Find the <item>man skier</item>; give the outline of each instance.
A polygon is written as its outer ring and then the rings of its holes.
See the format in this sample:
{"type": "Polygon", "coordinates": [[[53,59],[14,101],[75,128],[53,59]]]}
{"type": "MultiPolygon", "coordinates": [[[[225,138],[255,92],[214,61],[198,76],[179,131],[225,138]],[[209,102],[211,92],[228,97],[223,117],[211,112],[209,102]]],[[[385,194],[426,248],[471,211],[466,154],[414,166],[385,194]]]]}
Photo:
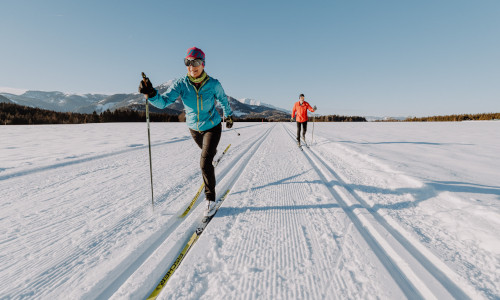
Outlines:
{"type": "Polygon", "coordinates": [[[303,130],[302,137],[305,142],[305,136],[307,129],[307,122],[308,118],[307,115],[307,110],[314,112],[316,111],[316,106],[311,107],[309,103],[304,100],[304,94],[300,94],[299,99],[294,105],[293,107],[291,120],[293,123],[293,118],[296,117],[297,127],[297,142],[299,146],[301,145],[300,141],[301,125],[303,130]]]}
{"type": "Polygon", "coordinates": [[[226,121],[226,127],[231,128],[233,124],[232,113],[228,99],[219,81],[208,76],[204,70],[205,62],[205,54],[201,49],[194,47],[188,49],[184,62],[187,68],[187,76],[176,80],[167,90],[164,94],[160,95],[147,78],[140,82],[139,90],[151,104],[158,108],[162,109],[175,102],[180,95],[184,105],[186,116],[186,122],[194,140],[201,150],[201,154],[200,165],[205,186],[206,207],[204,213],[205,217],[211,217],[215,212],[216,202],[216,194],[215,190],[216,182],[214,167],[212,163],[214,157],[216,153],[222,130],[221,122],[222,120],[220,115],[215,108],[216,100],[221,104],[226,121]]]}

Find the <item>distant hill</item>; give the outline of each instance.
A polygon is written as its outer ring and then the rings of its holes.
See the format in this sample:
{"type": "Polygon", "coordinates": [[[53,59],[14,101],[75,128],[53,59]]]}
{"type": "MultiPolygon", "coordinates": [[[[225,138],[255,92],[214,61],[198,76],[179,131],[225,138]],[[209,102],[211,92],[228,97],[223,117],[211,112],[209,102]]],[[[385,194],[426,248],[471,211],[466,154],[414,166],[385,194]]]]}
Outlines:
{"type": "MultiPolygon", "coordinates": [[[[1,99],[0,101],[12,103],[30,107],[44,109],[59,112],[69,112],[90,114],[94,112],[101,113],[107,110],[111,111],[128,109],[138,111],[145,111],[145,101],[144,96],[138,93],[120,94],[107,95],[101,94],[67,94],[57,91],[50,92],[40,91],[28,91],[19,95],[7,93],[0,93],[1,99]]],[[[277,108],[271,105],[261,103],[260,101],[247,99],[238,100],[232,97],[228,97],[232,109],[236,117],[246,119],[264,118],[272,120],[276,120],[289,118],[289,112],[284,109],[277,108]]],[[[174,114],[179,115],[183,113],[184,106],[179,98],[175,103],[162,110],[151,107],[152,112],[174,114]]],[[[156,87],[160,93],[165,92],[174,80],[170,80],[156,87]]]]}
{"type": "Polygon", "coordinates": [[[0,96],[0,103],[13,103],[12,101],[5,97],[1,95],[0,96]]]}
{"type": "Polygon", "coordinates": [[[239,102],[249,105],[256,106],[261,106],[275,109],[286,113],[291,114],[291,111],[268,104],[264,103],[263,103],[259,100],[252,99],[246,98],[242,98],[244,99],[238,99],[239,102]]]}

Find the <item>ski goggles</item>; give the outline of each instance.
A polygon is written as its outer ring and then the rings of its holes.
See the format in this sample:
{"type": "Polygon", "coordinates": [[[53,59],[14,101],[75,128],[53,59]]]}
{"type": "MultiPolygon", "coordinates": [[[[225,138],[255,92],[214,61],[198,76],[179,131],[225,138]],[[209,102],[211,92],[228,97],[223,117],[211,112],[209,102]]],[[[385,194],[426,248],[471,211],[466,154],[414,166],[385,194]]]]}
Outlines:
{"type": "Polygon", "coordinates": [[[203,60],[199,58],[194,59],[190,59],[186,58],[185,57],[184,62],[186,66],[190,66],[197,67],[203,64],[204,62],[203,60]]]}

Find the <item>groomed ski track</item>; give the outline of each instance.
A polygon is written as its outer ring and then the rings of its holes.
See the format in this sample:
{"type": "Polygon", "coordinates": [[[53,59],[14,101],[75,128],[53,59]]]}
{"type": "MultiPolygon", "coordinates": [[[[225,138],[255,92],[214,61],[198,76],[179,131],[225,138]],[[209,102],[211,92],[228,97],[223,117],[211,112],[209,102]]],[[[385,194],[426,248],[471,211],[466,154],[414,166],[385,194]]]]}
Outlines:
{"type": "MultiPolygon", "coordinates": [[[[238,125],[239,138],[231,131],[225,131],[219,145],[220,152],[231,142],[231,147],[217,169],[217,192],[230,191],[222,206],[159,295],[158,299],[448,299],[483,299],[473,287],[419,241],[415,233],[406,231],[386,210],[388,206],[373,204],[373,200],[355,187],[391,180],[391,185],[407,188],[422,186],[419,181],[405,174],[397,174],[382,164],[343,145],[331,146],[332,141],[326,140],[315,132],[314,142],[300,151],[295,142],[295,123],[242,123],[238,125]]],[[[34,296],[41,298],[61,297],[93,299],[143,299],[148,296],[168,270],[195,228],[202,214],[201,197],[185,218],[178,218],[201,184],[198,163],[199,151],[189,136],[168,138],[157,133],[153,129],[153,159],[155,186],[155,209],[153,213],[148,198],[148,177],[146,145],[131,145],[130,149],[17,172],[1,177],[14,185],[35,182],[26,193],[51,200],[52,195],[44,195],[44,190],[57,180],[63,182],[58,189],[64,193],[66,181],[71,198],[60,204],[67,207],[68,215],[60,220],[61,228],[47,220],[38,221],[63,232],[73,216],[84,208],[91,207],[97,197],[106,197],[111,202],[136,197],[139,202],[120,211],[113,205],[93,208],[103,229],[86,229],[84,224],[67,232],[68,246],[43,257],[56,256],[59,260],[38,261],[47,264],[45,272],[30,277],[20,273],[19,278],[30,278],[9,294],[13,299],[34,296]],[[79,180],[95,187],[95,194],[87,197],[69,189],[69,182],[79,180]],[[108,257],[114,246],[135,238],[140,239],[125,256],[108,257]],[[101,264],[109,265],[89,278],[89,274],[78,273],[78,264],[91,265],[93,256],[101,264]],[[91,289],[79,291],[77,282],[84,277],[91,289]],[[131,194],[121,192],[128,185],[144,185],[131,194]],[[154,235],[140,235],[144,226],[154,229],[154,235]],[[121,186],[102,191],[119,178],[121,186]],[[81,242],[76,247],[71,244],[77,235],[81,242]],[[173,157],[166,164],[161,157],[173,157]],[[167,176],[173,172],[179,172],[170,180],[167,176]],[[71,201],[81,196],[81,204],[71,201]],[[67,283],[74,287],[72,291],[67,290],[67,283]],[[117,171],[130,168],[129,172],[117,171]]],[[[24,236],[49,244],[55,243],[58,235],[41,237],[34,228],[24,236]]],[[[1,247],[17,250],[14,241],[7,240],[1,247]]],[[[25,261],[25,274],[30,273],[30,261],[25,261]]],[[[41,209],[52,209],[41,201],[41,209]]],[[[402,194],[384,195],[396,199],[402,194]]]]}
{"type": "MultiPolygon", "coordinates": [[[[238,155],[234,155],[230,163],[218,176],[218,192],[231,188],[231,192],[215,218],[200,238],[199,242],[186,257],[157,299],[175,299],[193,296],[193,289],[198,290],[197,297],[224,299],[317,299],[353,297],[362,298],[380,297],[418,299],[469,299],[476,294],[471,288],[467,289],[456,275],[414,239],[407,239],[403,230],[394,223],[394,227],[352,190],[324,159],[311,148],[303,147],[303,152],[295,147],[294,128],[286,124],[270,124],[238,155]],[[274,171],[267,161],[281,160],[283,168],[274,171]],[[258,243],[259,237],[268,236],[264,241],[272,240],[271,244],[258,243]],[[239,240],[224,247],[224,240],[239,240]],[[247,276],[244,271],[249,268],[256,271],[247,276]],[[232,293],[243,289],[248,293],[243,295],[232,293]],[[238,184],[238,179],[243,176],[245,184],[238,184]]],[[[156,265],[165,266],[155,270],[167,270],[195,228],[196,222],[175,241],[164,240],[166,244],[170,244],[168,253],[143,264],[128,280],[135,283],[143,281],[145,290],[141,289],[131,296],[143,297],[145,292],[150,293],[159,281],[144,281],[144,275],[156,265]]],[[[112,297],[120,298],[120,291],[130,295],[126,282],[112,297]]],[[[166,252],[161,245],[155,252],[166,252]]]]}

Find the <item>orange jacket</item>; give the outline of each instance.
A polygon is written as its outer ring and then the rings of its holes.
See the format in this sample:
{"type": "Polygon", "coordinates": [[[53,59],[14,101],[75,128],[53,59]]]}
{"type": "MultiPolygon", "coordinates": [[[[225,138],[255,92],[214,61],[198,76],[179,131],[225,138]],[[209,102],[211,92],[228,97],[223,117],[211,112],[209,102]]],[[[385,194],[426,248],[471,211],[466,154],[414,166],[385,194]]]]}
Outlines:
{"type": "Polygon", "coordinates": [[[292,118],[294,118],[296,114],[296,121],[302,123],[302,122],[306,122],[308,119],[307,114],[307,110],[314,112],[314,109],[310,106],[308,102],[304,101],[302,105],[301,106],[300,101],[297,101],[294,105],[292,112],[292,118]]]}

